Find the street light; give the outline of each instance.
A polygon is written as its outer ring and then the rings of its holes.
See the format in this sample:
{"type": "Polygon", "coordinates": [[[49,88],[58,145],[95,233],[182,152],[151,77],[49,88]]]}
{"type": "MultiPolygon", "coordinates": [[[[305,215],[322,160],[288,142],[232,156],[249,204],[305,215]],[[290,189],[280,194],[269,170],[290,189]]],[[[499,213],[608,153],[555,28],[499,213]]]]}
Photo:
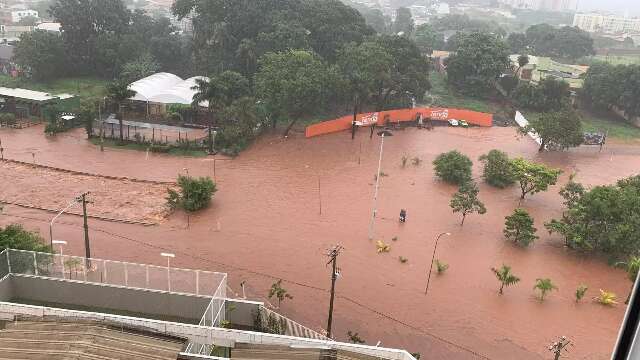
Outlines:
{"type": "Polygon", "coordinates": [[[435,259],[435,256],[439,240],[442,236],[447,235],[445,236],[450,236],[451,234],[447,232],[446,232],[439,234],[436,238],[433,254],[430,269],[428,274],[428,278],[426,287],[425,292],[425,296],[427,295],[430,281],[430,278],[432,273],[433,263],[435,259]]]}
{"type": "Polygon", "coordinates": [[[393,133],[389,130],[385,129],[377,133],[381,138],[381,144],[380,149],[378,169],[376,175],[376,182],[374,195],[373,202],[373,210],[371,219],[369,227],[369,240],[372,240],[374,236],[374,226],[377,213],[377,199],[379,187],[381,167],[383,152],[384,141],[385,137],[389,136],[393,136],[393,133]]]}
{"type": "Polygon", "coordinates": [[[78,203],[78,198],[75,198],[62,210],[52,219],[49,225],[50,240],[50,244],[52,248],[54,243],[53,238],[53,230],[52,232],[53,225],[57,218],[65,212],[75,204],[78,203]]]}
{"type": "Polygon", "coordinates": [[[168,291],[171,292],[170,270],[170,262],[172,258],[175,258],[175,254],[171,253],[161,253],[160,255],[167,258],[167,275],[168,287],[168,291]]]}

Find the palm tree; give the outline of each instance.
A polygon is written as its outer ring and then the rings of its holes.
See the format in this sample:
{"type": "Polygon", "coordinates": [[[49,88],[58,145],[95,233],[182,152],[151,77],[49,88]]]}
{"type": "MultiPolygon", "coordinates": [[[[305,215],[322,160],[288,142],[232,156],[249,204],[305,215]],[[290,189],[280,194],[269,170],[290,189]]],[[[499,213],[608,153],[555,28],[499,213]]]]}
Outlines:
{"type": "Polygon", "coordinates": [[[499,294],[503,295],[503,288],[506,286],[510,286],[517,283],[521,280],[511,272],[511,267],[503,264],[503,265],[500,269],[490,268],[495,275],[497,279],[501,282],[501,286],[499,290],[499,294]]]}
{"type": "Polygon", "coordinates": [[[129,85],[125,81],[121,80],[117,80],[107,85],[107,93],[108,98],[115,102],[118,105],[117,118],[119,121],[119,135],[121,144],[124,141],[123,136],[123,122],[124,118],[123,109],[122,103],[128,99],[135,96],[136,92],[133,90],[129,89],[129,85]]]}
{"type": "Polygon", "coordinates": [[[552,283],[551,279],[547,278],[542,279],[538,278],[537,280],[536,278],[536,283],[533,289],[536,290],[536,289],[540,291],[540,300],[544,302],[544,297],[546,296],[547,292],[559,289],[552,283]]]}
{"type": "Polygon", "coordinates": [[[624,304],[629,304],[631,294],[632,294],[636,279],[638,277],[638,273],[640,269],[640,257],[632,256],[626,264],[628,276],[629,279],[632,283],[628,296],[624,304]]]}

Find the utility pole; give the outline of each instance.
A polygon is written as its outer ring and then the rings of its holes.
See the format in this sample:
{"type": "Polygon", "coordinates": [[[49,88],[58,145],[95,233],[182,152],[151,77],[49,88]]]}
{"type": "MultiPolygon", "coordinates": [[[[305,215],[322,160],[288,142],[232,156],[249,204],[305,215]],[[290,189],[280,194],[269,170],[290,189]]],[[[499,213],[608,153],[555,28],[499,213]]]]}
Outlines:
{"type": "Polygon", "coordinates": [[[84,236],[86,257],[88,262],[88,267],[91,267],[89,260],[91,258],[90,245],[88,225],[88,221],[86,204],[87,204],[86,196],[91,193],[87,191],[79,196],[78,200],[82,202],[83,214],[83,218],[84,236]]]}
{"type": "Polygon", "coordinates": [[[329,309],[327,329],[327,337],[331,339],[332,329],[332,324],[333,312],[335,293],[335,283],[337,279],[339,270],[337,267],[337,258],[340,253],[342,249],[342,246],[338,245],[331,249],[327,255],[331,260],[326,264],[332,263],[332,269],[331,280],[332,282],[331,287],[331,291],[329,309]]]}

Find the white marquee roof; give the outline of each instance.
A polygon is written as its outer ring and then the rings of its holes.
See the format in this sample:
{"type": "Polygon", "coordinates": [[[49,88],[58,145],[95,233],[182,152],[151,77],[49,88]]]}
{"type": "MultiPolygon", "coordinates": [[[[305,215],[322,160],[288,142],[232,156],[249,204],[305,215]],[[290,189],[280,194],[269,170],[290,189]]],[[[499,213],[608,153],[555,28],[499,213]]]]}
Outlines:
{"type": "MultiPolygon", "coordinates": [[[[194,77],[184,80],[177,76],[169,73],[157,73],[155,74],[130,84],[129,89],[136,91],[136,95],[130,99],[154,103],[171,104],[181,104],[188,105],[192,104],[193,96],[198,92],[192,89],[196,84],[197,79],[209,79],[205,77],[194,77]]],[[[207,106],[206,102],[199,105],[203,106],[207,106]]]]}

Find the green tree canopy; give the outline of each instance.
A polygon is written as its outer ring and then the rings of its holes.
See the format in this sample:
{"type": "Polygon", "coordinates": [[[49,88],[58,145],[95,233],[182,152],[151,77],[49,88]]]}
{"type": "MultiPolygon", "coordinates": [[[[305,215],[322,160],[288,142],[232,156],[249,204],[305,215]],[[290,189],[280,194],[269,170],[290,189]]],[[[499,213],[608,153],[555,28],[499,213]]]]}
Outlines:
{"type": "Polygon", "coordinates": [[[415,31],[414,38],[416,44],[423,53],[427,54],[431,54],[435,50],[440,50],[445,48],[444,34],[435,30],[430,24],[422,24],[417,26],[415,31]]]}
{"type": "Polygon", "coordinates": [[[563,107],[568,105],[570,95],[568,83],[562,80],[558,80],[548,77],[541,80],[538,84],[524,83],[519,84],[513,92],[512,96],[518,105],[525,108],[541,112],[559,111],[563,107]]]}
{"type": "Polygon", "coordinates": [[[63,45],[62,37],[58,34],[45,31],[34,31],[25,33],[20,36],[20,40],[15,48],[14,61],[28,71],[34,80],[45,81],[53,79],[58,77],[64,73],[65,64],[67,60],[63,45]]]}
{"type": "Polygon", "coordinates": [[[52,250],[49,246],[44,244],[44,241],[38,233],[25,230],[22,225],[16,224],[11,224],[2,229],[0,226],[0,249],[4,249],[9,248],[19,250],[24,250],[40,252],[52,252],[52,250]]]}
{"type": "Polygon", "coordinates": [[[303,115],[311,113],[320,109],[327,104],[329,97],[335,90],[336,85],[339,80],[338,72],[336,68],[327,64],[317,55],[311,52],[302,50],[291,50],[280,53],[268,53],[260,59],[260,68],[256,76],[256,92],[258,99],[266,103],[267,107],[277,113],[271,115],[275,117],[279,115],[287,118],[290,122],[285,132],[285,137],[293,126],[303,115]]]}
{"type": "Polygon", "coordinates": [[[526,247],[527,246],[539,237],[535,235],[537,230],[534,226],[534,221],[533,219],[526,210],[519,208],[514,210],[513,214],[510,215],[505,218],[505,227],[503,231],[506,238],[526,247]]]}
{"type": "Polygon", "coordinates": [[[491,185],[500,188],[504,188],[511,185],[515,182],[514,176],[509,158],[507,154],[499,150],[494,149],[482,156],[478,159],[484,163],[483,172],[483,177],[486,182],[491,185]]]}
{"type": "Polygon", "coordinates": [[[440,154],[433,162],[435,173],[441,179],[446,182],[461,185],[472,179],[472,161],[466,156],[455,150],[449,152],[440,154]]]}
{"type": "Polygon", "coordinates": [[[461,226],[463,226],[467,215],[474,213],[485,214],[487,210],[485,206],[478,198],[479,189],[475,182],[469,181],[460,186],[458,191],[453,196],[450,205],[454,213],[461,213],[462,217],[461,226]]]}
{"type": "Polygon", "coordinates": [[[562,149],[562,150],[581,145],[584,140],[584,135],[580,116],[576,111],[566,106],[562,111],[542,113],[538,118],[531,119],[530,124],[521,130],[524,134],[531,131],[535,132],[540,136],[541,140],[539,151],[543,151],[548,148],[551,149],[562,149]]]}
{"type": "Polygon", "coordinates": [[[534,194],[541,191],[546,191],[550,185],[555,185],[562,170],[551,168],[543,164],[532,162],[522,158],[518,158],[511,161],[513,173],[516,180],[519,182],[521,190],[521,199],[524,199],[527,194],[534,194]]]}
{"type": "Polygon", "coordinates": [[[492,85],[496,79],[510,67],[509,53],[506,45],[502,39],[498,36],[485,33],[471,33],[462,37],[456,53],[449,58],[447,64],[448,82],[460,91],[474,95],[480,95],[486,93],[492,89],[492,85]]]}
{"type": "Polygon", "coordinates": [[[409,37],[413,35],[414,27],[414,21],[412,17],[411,10],[405,7],[401,7],[396,10],[396,16],[392,26],[392,33],[395,35],[400,35],[409,37]]]}

